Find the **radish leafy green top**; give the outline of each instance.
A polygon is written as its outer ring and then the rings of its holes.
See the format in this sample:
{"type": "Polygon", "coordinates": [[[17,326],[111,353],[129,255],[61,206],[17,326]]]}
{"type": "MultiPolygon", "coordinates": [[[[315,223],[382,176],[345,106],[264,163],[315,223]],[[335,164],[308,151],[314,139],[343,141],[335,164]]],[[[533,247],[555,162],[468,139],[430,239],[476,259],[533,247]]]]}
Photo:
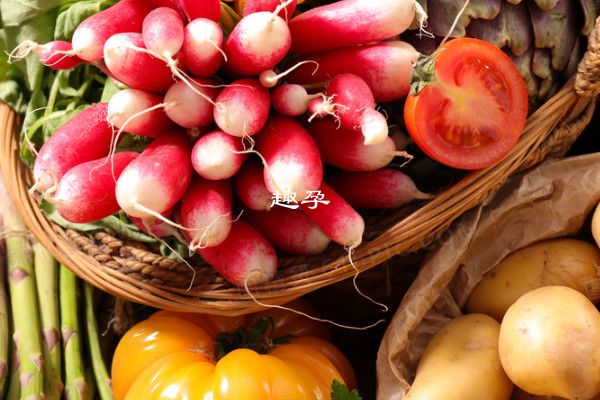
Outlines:
{"type": "MultiPolygon", "coordinates": [[[[84,65],[68,71],[58,71],[47,68],[41,64],[34,53],[21,60],[9,60],[7,53],[11,53],[19,44],[27,40],[42,44],[55,40],[69,40],[78,24],[89,16],[116,3],[116,0],[91,0],[87,1],[69,0],[35,0],[24,2],[17,0],[0,0],[0,99],[8,104],[17,112],[26,115],[23,130],[34,144],[41,145],[50,134],[75,114],[92,103],[100,101],[106,80],[98,68],[90,65],[84,65]]],[[[23,161],[31,166],[34,158],[25,146],[22,155],[23,161]]]]}

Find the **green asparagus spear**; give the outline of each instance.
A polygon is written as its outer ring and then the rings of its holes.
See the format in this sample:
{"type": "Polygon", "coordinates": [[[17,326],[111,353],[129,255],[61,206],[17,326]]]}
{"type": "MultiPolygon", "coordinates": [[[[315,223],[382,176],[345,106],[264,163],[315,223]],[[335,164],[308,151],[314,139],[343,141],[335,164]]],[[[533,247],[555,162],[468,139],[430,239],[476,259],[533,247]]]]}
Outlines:
{"type": "Polygon", "coordinates": [[[34,267],[35,271],[37,292],[39,303],[39,307],[43,344],[43,354],[45,362],[44,379],[44,391],[47,399],[60,399],[63,387],[61,372],[61,361],[60,326],[58,296],[58,263],[49,251],[39,242],[35,242],[33,246],[34,254],[34,267]]]}
{"type": "MultiPolygon", "coordinates": [[[[20,370],[19,365],[19,355],[16,344],[12,339],[9,340],[10,346],[11,361],[10,370],[10,378],[8,382],[8,389],[4,400],[20,400],[20,389],[21,389],[19,377],[20,370]]],[[[14,322],[11,314],[11,318],[9,322],[10,328],[10,337],[14,337],[14,322]]]]}
{"type": "Polygon", "coordinates": [[[5,400],[20,400],[21,387],[19,377],[20,372],[19,363],[19,356],[16,346],[12,346],[13,349],[12,354],[11,373],[8,388],[6,395],[5,400]]]}
{"type": "Polygon", "coordinates": [[[20,365],[21,399],[26,400],[34,400],[41,399],[43,394],[43,359],[42,346],[35,281],[30,241],[26,236],[28,232],[25,223],[9,196],[5,192],[0,196],[6,239],[9,289],[13,313],[14,328],[18,346],[20,365]]]}
{"type": "Polygon", "coordinates": [[[64,391],[66,400],[81,400],[85,399],[87,390],[87,384],[82,353],[81,333],[79,328],[77,278],[75,274],[61,263],[59,269],[59,292],[61,324],[61,331],[63,340],[65,383],[64,391]]]}
{"type": "Polygon", "coordinates": [[[87,282],[83,282],[84,288],[87,326],[87,339],[90,356],[98,393],[102,400],[113,400],[113,395],[111,385],[111,380],[104,361],[100,344],[99,335],[93,297],[94,293],[94,287],[87,282]]]}
{"type": "Polygon", "coordinates": [[[7,293],[6,292],[6,279],[5,281],[6,269],[5,260],[3,256],[0,260],[0,398],[3,398],[6,390],[7,390],[7,382],[9,378],[9,363],[10,333],[10,327],[8,311],[9,310],[7,293]]]}

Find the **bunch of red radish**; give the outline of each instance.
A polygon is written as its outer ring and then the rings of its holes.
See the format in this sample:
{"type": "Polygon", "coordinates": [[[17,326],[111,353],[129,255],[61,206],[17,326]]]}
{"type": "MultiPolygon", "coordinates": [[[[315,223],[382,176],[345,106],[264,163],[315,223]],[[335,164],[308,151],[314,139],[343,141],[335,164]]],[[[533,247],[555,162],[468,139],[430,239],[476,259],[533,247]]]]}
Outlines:
{"type": "Polygon", "coordinates": [[[219,0],[123,0],[86,20],[75,31],[71,43],[53,42],[34,48],[43,63],[54,68],[71,68],[82,62],[97,64],[108,76],[126,86],[107,102],[89,106],[54,133],[39,151],[33,170],[36,185],[64,218],[73,222],[95,221],[122,210],[142,229],[157,236],[180,234],[188,245],[234,285],[254,285],[273,279],[277,268],[277,249],[293,254],[319,255],[332,241],[352,249],[361,243],[366,223],[356,209],[399,207],[417,198],[427,198],[406,174],[388,167],[400,149],[389,135],[385,116],[377,110],[376,104],[401,98],[408,93],[410,69],[418,54],[410,45],[394,39],[413,22],[418,5],[415,0],[343,0],[293,15],[297,0],[246,0],[243,16],[230,33],[220,27],[221,5],[219,0]],[[143,152],[114,151],[123,132],[154,138],[143,152]],[[321,92],[308,92],[303,84],[321,82],[321,92]],[[324,174],[324,164],[336,167],[324,174]]]}

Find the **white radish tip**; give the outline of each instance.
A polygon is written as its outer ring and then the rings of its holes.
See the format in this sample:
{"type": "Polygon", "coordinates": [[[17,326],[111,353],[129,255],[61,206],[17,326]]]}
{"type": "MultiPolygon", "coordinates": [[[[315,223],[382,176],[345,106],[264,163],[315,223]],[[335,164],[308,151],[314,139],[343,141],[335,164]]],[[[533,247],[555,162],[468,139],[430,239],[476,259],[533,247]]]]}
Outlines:
{"type": "Polygon", "coordinates": [[[266,70],[259,74],[259,81],[261,85],[267,88],[271,88],[275,86],[276,85],[278,81],[278,77],[275,71],[271,70],[266,70]]]}
{"type": "Polygon", "coordinates": [[[383,143],[388,136],[389,130],[385,116],[373,108],[364,112],[361,127],[361,131],[364,137],[364,145],[375,145],[383,143]]]}

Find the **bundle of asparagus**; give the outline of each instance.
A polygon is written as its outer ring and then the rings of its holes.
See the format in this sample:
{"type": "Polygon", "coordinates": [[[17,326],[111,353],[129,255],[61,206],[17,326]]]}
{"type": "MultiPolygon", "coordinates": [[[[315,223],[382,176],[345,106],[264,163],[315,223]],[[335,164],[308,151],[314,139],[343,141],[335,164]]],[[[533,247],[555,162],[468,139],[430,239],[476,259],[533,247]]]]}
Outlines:
{"type": "Polygon", "coordinates": [[[47,250],[33,238],[4,187],[0,184],[0,203],[2,215],[4,241],[1,248],[0,264],[0,398],[9,400],[66,399],[82,400],[98,398],[108,400],[113,398],[109,377],[100,342],[93,287],[75,276],[72,271],[59,264],[47,250]]]}

